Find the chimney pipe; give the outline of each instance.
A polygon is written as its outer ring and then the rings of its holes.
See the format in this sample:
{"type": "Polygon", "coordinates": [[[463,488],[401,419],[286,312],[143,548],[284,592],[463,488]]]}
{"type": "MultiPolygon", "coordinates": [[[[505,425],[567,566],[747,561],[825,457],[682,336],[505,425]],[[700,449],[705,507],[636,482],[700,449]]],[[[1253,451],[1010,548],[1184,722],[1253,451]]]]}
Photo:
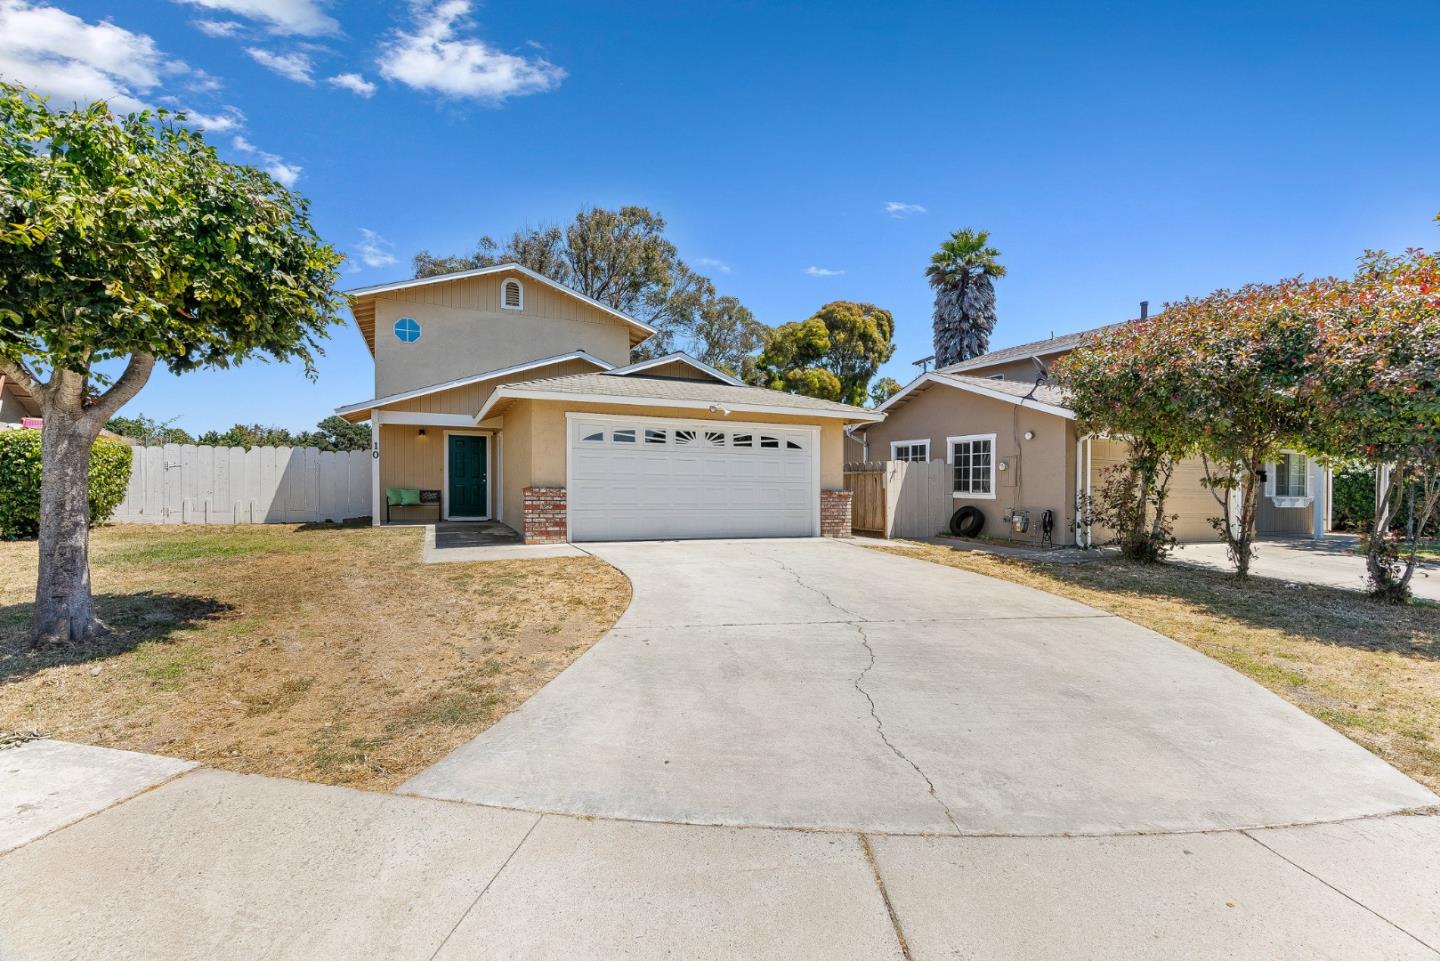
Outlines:
{"type": "Polygon", "coordinates": [[[1140,303],[1140,319],[1144,320],[1148,318],[1148,310],[1149,304],[1148,300],[1142,300],[1140,303]]]}

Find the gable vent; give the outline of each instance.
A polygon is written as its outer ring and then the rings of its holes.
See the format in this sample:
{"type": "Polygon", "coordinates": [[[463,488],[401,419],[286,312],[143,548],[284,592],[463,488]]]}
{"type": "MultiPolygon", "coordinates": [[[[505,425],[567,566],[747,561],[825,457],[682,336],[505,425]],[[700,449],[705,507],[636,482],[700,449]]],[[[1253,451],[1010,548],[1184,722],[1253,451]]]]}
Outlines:
{"type": "Polygon", "coordinates": [[[518,280],[508,279],[501,284],[501,306],[506,309],[517,310],[523,309],[523,286],[518,280]]]}

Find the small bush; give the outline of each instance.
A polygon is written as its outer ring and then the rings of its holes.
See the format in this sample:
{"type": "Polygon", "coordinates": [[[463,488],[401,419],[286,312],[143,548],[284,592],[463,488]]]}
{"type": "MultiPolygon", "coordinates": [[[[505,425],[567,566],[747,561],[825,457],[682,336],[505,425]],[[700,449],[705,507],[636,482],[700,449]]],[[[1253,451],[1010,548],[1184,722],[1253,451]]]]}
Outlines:
{"type": "MultiPolygon", "coordinates": [[[[0,430],[0,539],[12,540],[37,536],[39,524],[42,474],[41,457],[41,431],[33,429],[0,430]]],[[[131,448],[122,442],[101,437],[92,446],[89,476],[89,500],[91,523],[98,524],[108,518],[123,500],[131,474],[132,462],[131,448]]]]}
{"type": "Polygon", "coordinates": [[[1179,515],[1165,513],[1169,482],[1174,468],[1174,459],[1158,455],[1148,460],[1136,456],[1133,446],[1127,462],[1102,469],[1097,490],[1082,498],[1081,509],[1082,523],[1105,531],[1103,543],[1118,546],[1124,557],[1143,563],[1160,563],[1178,544],[1173,532],[1173,522],[1179,515]]]}
{"type": "Polygon", "coordinates": [[[1335,472],[1333,482],[1332,522],[1336,530],[1365,532],[1369,530],[1375,516],[1375,475],[1373,467],[1363,466],[1348,466],[1335,472]]]}

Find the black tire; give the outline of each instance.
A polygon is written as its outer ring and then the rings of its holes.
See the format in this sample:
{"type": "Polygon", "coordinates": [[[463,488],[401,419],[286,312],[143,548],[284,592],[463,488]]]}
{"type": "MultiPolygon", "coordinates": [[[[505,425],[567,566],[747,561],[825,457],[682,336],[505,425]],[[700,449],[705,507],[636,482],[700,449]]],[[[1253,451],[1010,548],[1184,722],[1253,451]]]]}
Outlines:
{"type": "Polygon", "coordinates": [[[985,516],[981,510],[975,506],[967,505],[956,510],[951,517],[949,524],[950,532],[956,536],[970,538],[977,537],[984,528],[985,516]]]}

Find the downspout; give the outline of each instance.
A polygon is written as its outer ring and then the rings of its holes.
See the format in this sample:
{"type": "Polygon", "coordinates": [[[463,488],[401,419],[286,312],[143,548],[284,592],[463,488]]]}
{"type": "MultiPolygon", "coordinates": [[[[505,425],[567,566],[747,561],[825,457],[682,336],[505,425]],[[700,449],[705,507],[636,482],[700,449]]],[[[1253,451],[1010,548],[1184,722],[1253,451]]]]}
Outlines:
{"type": "Polygon", "coordinates": [[[1092,443],[1093,434],[1077,435],[1076,446],[1074,536],[1076,547],[1089,548],[1093,539],[1090,524],[1085,520],[1085,508],[1089,501],[1091,485],[1090,480],[1090,470],[1093,462],[1092,443]]]}

